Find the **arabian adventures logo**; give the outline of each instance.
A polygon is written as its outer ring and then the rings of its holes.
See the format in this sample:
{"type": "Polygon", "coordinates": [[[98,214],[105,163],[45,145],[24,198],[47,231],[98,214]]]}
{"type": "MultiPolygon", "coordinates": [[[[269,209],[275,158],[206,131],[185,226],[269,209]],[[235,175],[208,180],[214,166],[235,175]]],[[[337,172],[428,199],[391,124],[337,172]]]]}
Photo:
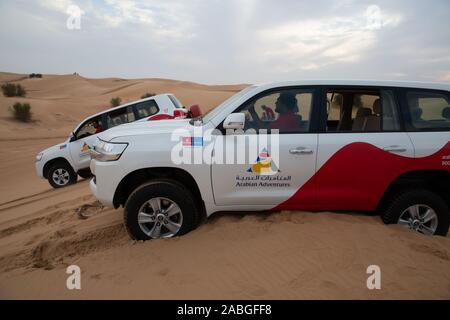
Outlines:
{"type": "Polygon", "coordinates": [[[85,142],[82,147],[81,149],[81,153],[83,154],[88,153],[91,149],[91,147],[85,142]]]}
{"type": "Polygon", "coordinates": [[[270,156],[266,148],[264,148],[257,158],[256,161],[247,171],[261,175],[273,175],[279,173],[280,171],[270,156]]]}
{"type": "Polygon", "coordinates": [[[267,149],[263,149],[257,158],[255,163],[251,165],[247,172],[248,173],[255,173],[255,175],[237,175],[235,187],[261,187],[282,188],[286,188],[290,187],[292,176],[285,176],[278,174],[281,172],[278,167],[268,153],[267,149]]]}

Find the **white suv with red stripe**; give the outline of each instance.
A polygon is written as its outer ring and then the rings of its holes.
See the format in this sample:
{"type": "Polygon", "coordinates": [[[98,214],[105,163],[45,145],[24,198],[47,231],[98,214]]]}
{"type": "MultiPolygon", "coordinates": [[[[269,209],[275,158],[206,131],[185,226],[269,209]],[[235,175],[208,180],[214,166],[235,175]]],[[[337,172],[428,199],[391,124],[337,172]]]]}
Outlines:
{"type": "Polygon", "coordinates": [[[126,227],[133,238],[143,240],[184,234],[194,228],[204,218],[219,211],[292,210],[327,211],[377,211],[385,223],[397,223],[424,234],[447,235],[450,222],[450,84],[378,81],[295,81],[251,86],[233,96],[202,118],[124,125],[101,134],[92,154],[91,169],[95,176],[91,181],[91,190],[103,204],[114,207],[124,206],[126,227]]]}

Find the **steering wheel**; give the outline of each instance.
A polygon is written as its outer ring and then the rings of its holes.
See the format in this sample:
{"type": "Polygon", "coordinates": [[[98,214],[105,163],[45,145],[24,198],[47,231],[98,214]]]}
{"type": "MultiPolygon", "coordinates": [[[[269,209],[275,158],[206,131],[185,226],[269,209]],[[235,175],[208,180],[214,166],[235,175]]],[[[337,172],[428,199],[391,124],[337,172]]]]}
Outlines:
{"type": "Polygon", "coordinates": [[[246,121],[246,129],[253,129],[257,130],[261,129],[265,129],[266,128],[262,126],[263,123],[256,112],[254,108],[254,105],[252,105],[248,110],[248,111],[252,117],[253,121],[246,121]],[[247,128],[247,124],[248,122],[249,126],[247,128]]]}

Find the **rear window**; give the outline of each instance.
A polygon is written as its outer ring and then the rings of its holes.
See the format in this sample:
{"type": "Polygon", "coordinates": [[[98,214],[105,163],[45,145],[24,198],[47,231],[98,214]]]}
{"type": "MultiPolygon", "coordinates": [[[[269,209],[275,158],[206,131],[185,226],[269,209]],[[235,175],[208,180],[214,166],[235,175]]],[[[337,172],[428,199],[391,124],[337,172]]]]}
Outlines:
{"type": "Polygon", "coordinates": [[[183,107],[176,97],[172,95],[168,95],[169,98],[175,107],[176,108],[183,108],[183,107]]]}
{"type": "Polygon", "coordinates": [[[137,117],[137,119],[140,119],[154,115],[154,114],[158,113],[159,109],[155,101],[153,100],[147,100],[149,101],[142,102],[135,105],[135,110],[137,117]]]}
{"type": "Polygon", "coordinates": [[[135,117],[131,109],[132,108],[127,107],[126,108],[122,108],[118,110],[113,111],[107,114],[107,118],[108,128],[111,128],[119,125],[124,124],[135,121],[135,117]]]}
{"type": "Polygon", "coordinates": [[[435,130],[442,129],[446,130],[450,129],[450,102],[448,96],[440,93],[416,91],[409,91],[407,95],[408,110],[410,115],[411,125],[414,129],[421,130],[435,130]]]}

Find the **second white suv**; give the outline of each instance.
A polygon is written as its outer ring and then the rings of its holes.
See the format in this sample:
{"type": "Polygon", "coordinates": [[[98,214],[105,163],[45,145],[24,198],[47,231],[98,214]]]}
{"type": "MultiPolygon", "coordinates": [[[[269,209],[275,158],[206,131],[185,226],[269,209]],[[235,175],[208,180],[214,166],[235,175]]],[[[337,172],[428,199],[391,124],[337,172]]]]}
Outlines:
{"type": "Polygon", "coordinates": [[[89,153],[99,133],[120,125],[136,121],[152,121],[166,119],[184,118],[188,116],[188,112],[173,94],[161,94],[146,98],[109,109],[91,116],[85,119],[75,128],[66,141],[46,149],[38,153],[35,164],[37,175],[48,180],[51,186],[55,188],[60,188],[77,182],[77,174],[83,178],[89,178],[91,174],[89,167],[90,161],[89,153]]]}
{"type": "Polygon", "coordinates": [[[115,207],[124,206],[125,224],[132,238],[143,240],[184,234],[194,228],[204,218],[219,211],[292,210],[327,211],[377,211],[385,223],[397,223],[424,234],[447,235],[450,222],[450,85],[441,84],[377,81],[297,81],[251,86],[236,94],[202,118],[176,121],[161,121],[151,124],[130,124],[102,133],[92,155],[91,167],[94,177],[90,183],[92,192],[105,205],[115,207]]]}

